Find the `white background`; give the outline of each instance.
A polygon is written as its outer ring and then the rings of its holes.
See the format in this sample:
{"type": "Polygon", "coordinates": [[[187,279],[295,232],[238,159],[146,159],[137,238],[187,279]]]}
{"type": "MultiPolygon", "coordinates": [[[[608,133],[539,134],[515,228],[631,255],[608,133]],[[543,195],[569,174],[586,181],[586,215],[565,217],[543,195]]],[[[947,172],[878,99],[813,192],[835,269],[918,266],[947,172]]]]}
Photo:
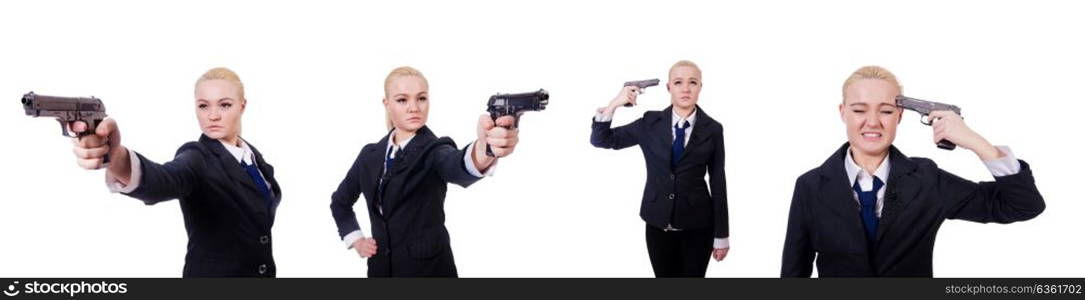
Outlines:
{"type": "MultiPolygon", "coordinates": [[[[101,97],[122,130],[124,144],[159,162],[170,160],[178,146],[199,136],[192,101],[194,79],[211,67],[228,66],[241,74],[249,100],[242,136],[258,147],[275,167],[284,195],[274,228],[274,252],[280,277],[364,277],[365,261],[343,247],[329,211],[330,196],[363,145],[379,140],[385,131],[381,102],[384,75],[396,66],[412,65],[428,76],[432,98],[429,126],[463,144],[474,139],[475,122],[490,94],[548,89],[553,97],[547,111],[524,115],[518,151],[500,162],[496,175],[466,189],[451,187],[445,204],[459,275],[467,277],[651,277],[638,210],[645,174],[640,150],[597,150],[588,143],[593,109],[608,102],[627,79],[666,78],[668,67],[680,58],[694,60],[705,71],[700,106],[725,127],[732,252],[723,262],[709,265],[709,277],[777,277],[794,178],[823,162],[847,138],[837,112],[842,81],[853,69],[875,63],[896,72],[907,95],[960,105],[967,124],[995,144],[1007,145],[1031,164],[1048,209],[1035,220],[1009,225],[946,221],[934,253],[934,276],[1083,276],[1085,246],[1079,233],[1085,222],[1081,189],[1083,92],[1085,81],[1084,9],[1076,1],[758,1],[749,3],[657,1],[475,1],[291,2],[3,1],[0,8],[0,91],[9,103],[0,112],[0,126],[5,133],[0,162],[0,277],[75,276],[180,277],[187,238],[176,200],[152,206],[105,189],[103,171],[84,171],[75,165],[69,140],[61,136],[55,120],[26,118],[15,100],[30,90],[47,95],[101,97]]],[[[918,115],[907,111],[895,143],[905,154],[932,158],[944,169],[973,180],[992,180],[978,158],[968,150],[944,151],[933,146],[930,128],[919,124],[918,115]]],[[[664,87],[649,88],[636,108],[619,110],[614,124],[628,123],[647,109],[661,109],[670,103],[664,87]]],[[[363,204],[356,206],[364,230],[369,228],[363,204]]]]}

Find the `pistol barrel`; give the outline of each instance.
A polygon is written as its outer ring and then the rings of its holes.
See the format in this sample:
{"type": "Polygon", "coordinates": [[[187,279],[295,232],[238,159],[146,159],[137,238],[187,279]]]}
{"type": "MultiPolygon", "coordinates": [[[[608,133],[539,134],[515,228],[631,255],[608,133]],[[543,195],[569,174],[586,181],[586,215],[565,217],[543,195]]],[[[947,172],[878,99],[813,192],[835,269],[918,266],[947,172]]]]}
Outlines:
{"type": "Polygon", "coordinates": [[[36,117],[43,116],[54,116],[59,113],[72,112],[105,112],[105,108],[103,103],[100,99],[93,97],[63,97],[39,95],[31,92],[26,94],[22,97],[21,102],[24,108],[26,115],[36,117]]]}

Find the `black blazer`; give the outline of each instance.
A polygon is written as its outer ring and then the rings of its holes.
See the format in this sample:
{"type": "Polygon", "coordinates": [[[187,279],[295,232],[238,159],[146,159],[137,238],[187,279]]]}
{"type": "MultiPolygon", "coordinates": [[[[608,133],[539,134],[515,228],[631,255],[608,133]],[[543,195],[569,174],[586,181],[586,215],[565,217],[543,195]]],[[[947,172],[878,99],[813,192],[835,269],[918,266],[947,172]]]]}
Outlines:
{"type": "Polygon", "coordinates": [[[385,175],[383,195],[378,193],[384,166],[388,135],[376,143],[365,145],[333,195],[330,207],[338,228],[340,239],[360,228],[352,207],[361,193],[365,197],[373,235],[377,242],[378,248],[377,254],[368,260],[368,277],[453,277],[457,276],[448,233],[444,225],[445,219],[443,208],[448,182],[466,187],[481,179],[470,174],[463,163],[467,148],[457,149],[455,143],[448,137],[438,138],[425,126],[420,129],[398,156],[394,159],[393,168],[385,175]],[[376,206],[378,202],[382,205],[383,213],[376,206]]]}
{"type": "Polygon", "coordinates": [[[716,238],[729,237],[724,154],[723,130],[721,124],[710,117],[698,106],[696,110],[697,118],[688,142],[677,166],[672,166],[672,152],[671,147],[673,139],[672,107],[659,111],[646,111],[643,117],[623,126],[611,128],[611,122],[592,122],[591,144],[598,148],[619,149],[639,145],[645,158],[647,174],[642,200],[640,215],[645,222],[658,228],[665,228],[669,222],[675,227],[685,229],[711,228],[716,238]],[[711,178],[707,185],[704,179],[706,171],[711,178]]]}
{"type": "Polygon", "coordinates": [[[960,219],[983,223],[1009,223],[1031,219],[1044,211],[1045,203],[1034,183],[1032,173],[1027,163],[1020,161],[1021,169],[1019,173],[995,178],[994,182],[972,182],[940,169],[930,159],[905,156],[894,147],[890,148],[889,160],[891,167],[887,182],[883,209],[874,243],[868,249],[868,241],[861,221],[859,205],[855,199],[844,168],[845,156],[850,146],[846,143],[821,166],[805,173],[797,180],[791,205],[782,261],[781,277],[810,277],[815,256],[819,277],[932,277],[932,254],[937,232],[944,219],[960,219]]]}
{"type": "Polygon", "coordinates": [[[183,273],[183,277],[275,277],[276,269],[272,254],[271,233],[275,211],[281,199],[281,190],[274,176],[274,168],[262,158],[262,153],[249,143],[261,172],[270,185],[274,202],[269,211],[263,196],[239,162],[232,156],[218,140],[201,135],[199,141],[186,143],[177,150],[174,160],[163,164],[156,163],[137,153],[141,166],[140,183],[136,189],[126,195],[142,200],[148,205],[171,199],[179,199],[189,240],[183,273]]]}

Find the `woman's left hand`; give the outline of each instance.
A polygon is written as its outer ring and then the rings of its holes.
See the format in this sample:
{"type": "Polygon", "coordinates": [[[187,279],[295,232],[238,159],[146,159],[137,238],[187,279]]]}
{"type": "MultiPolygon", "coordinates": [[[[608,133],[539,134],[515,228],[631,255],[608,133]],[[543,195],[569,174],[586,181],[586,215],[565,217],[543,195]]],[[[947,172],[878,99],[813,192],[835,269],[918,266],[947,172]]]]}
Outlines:
{"type": "Polygon", "coordinates": [[[719,248],[713,250],[712,256],[718,263],[718,261],[722,261],[727,255],[729,251],[729,248],[719,248]]]}
{"type": "Polygon", "coordinates": [[[980,135],[968,127],[964,122],[961,116],[951,111],[932,111],[927,118],[933,120],[932,129],[933,127],[933,139],[935,143],[944,139],[954,143],[963,148],[971,150],[977,154],[983,161],[988,161],[1000,158],[1002,155],[1000,151],[980,135]]]}

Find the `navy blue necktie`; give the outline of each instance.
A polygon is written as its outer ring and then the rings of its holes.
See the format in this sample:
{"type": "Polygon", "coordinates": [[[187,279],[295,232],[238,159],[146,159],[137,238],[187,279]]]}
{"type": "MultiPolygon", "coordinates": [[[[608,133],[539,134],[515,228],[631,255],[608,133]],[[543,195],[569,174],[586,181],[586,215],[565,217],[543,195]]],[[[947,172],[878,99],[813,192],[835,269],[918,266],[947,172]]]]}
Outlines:
{"type": "Polygon", "coordinates": [[[856,181],[853,186],[854,191],[857,193],[861,207],[861,216],[868,240],[871,244],[875,240],[879,221],[875,211],[876,210],[877,196],[878,190],[883,186],[883,182],[875,175],[873,178],[873,189],[870,191],[862,191],[857,177],[856,181]]]}
{"type": "Polygon", "coordinates": [[[385,167],[385,172],[386,174],[392,169],[394,162],[393,152],[398,150],[393,145],[393,148],[389,150],[386,156],[385,167]]]}
{"type": "Polygon", "coordinates": [[[385,170],[380,183],[378,192],[383,196],[383,191],[385,184],[385,179],[391,171],[394,165],[394,161],[393,152],[395,153],[395,157],[398,157],[402,151],[397,147],[393,146],[388,152],[386,156],[385,165],[385,170]]]}
{"type": "Polygon", "coordinates": [[[269,212],[271,211],[272,203],[272,199],[271,195],[270,190],[264,179],[261,177],[260,172],[257,167],[253,164],[247,164],[242,159],[241,163],[242,167],[246,170],[251,179],[263,196],[265,201],[265,204],[269,212]]]}
{"type": "Polygon", "coordinates": [[[674,127],[675,137],[672,143],[672,166],[677,166],[680,159],[685,149],[685,133],[686,129],[690,127],[690,123],[687,121],[685,121],[683,126],[679,127],[677,122],[674,127]]]}

